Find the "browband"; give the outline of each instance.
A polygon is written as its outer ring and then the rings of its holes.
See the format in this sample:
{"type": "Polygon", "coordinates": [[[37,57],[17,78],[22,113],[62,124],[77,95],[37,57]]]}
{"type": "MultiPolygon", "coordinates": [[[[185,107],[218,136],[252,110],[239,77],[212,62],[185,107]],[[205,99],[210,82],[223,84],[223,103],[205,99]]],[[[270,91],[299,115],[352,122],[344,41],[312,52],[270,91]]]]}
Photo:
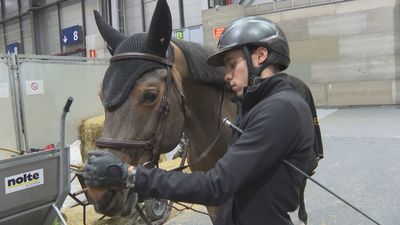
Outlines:
{"type": "Polygon", "coordinates": [[[132,52],[128,53],[123,53],[115,55],[110,58],[110,63],[120,61],[132,59],[145,59],[157,62],[172,67],[172,62],[171,62],[167,59],[159,56],[146,53],[132,52]]]}

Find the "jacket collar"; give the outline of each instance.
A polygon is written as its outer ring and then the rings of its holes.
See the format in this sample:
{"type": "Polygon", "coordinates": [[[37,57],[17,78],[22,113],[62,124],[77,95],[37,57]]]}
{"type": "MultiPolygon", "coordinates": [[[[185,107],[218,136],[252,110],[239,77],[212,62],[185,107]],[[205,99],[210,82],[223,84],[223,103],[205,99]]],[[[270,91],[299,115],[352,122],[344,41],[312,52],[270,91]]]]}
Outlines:
{"type": "Polygon", "coordinates": [[[242,106],[242,113],[246,113],[248,111],[261,101],[266,98],[274,94],[284,90],[291,90],[294,88],[288,78],[287,74],[283,73],[279,73],[267,78],[256,78],[252,87],[248,88],[243,97],[242,106]]]}

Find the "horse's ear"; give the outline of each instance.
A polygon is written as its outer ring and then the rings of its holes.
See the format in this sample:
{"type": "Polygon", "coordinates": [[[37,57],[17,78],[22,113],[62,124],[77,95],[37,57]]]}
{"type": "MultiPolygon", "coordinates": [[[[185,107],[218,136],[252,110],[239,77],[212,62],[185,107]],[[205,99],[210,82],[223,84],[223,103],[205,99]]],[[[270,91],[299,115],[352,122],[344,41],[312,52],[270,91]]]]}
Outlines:
{"type": "Polygon", "coordinates": [[[172,31],[172,22],[170,10],[166,0],[158,0],[151,22],[148,34],[147,43],[147,48],[161,57],[165,57],[171,39],[172,31]]]}
{"type": "Polygon", "coordinates": [[[121,43],[124,38],[124,37],[120,32],[116,30],[106,22],[106,21],[95,9],[94,11],[94,15],[97,26],[103,38],[107,45],[107,47],[112,55],[113,55],[116,47],[121,43]]]}

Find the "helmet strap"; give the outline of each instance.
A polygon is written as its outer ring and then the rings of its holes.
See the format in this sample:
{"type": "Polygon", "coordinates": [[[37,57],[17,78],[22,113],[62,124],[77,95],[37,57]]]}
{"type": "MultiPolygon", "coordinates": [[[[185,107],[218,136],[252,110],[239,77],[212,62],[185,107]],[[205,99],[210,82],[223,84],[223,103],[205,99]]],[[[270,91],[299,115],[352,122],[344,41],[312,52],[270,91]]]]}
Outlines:
{"type": "Polygon", "coordinates": [[[260,77],[262,72],[265,68],[271,64],[269,60],[268,59],[263,62],[259,67],[254,67],[251,56],[251,53],[248,47],[247,46],[243,46],[242,50],[247,63],[248,73],[248,87],[252,87],[254,83],[255,78],[260,77]]]}

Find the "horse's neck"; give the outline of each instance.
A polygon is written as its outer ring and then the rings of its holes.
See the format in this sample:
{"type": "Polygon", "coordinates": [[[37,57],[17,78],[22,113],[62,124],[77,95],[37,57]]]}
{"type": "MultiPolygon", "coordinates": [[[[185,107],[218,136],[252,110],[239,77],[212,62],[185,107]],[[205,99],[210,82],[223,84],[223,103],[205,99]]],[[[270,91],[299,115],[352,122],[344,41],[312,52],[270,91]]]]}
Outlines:
{"type": "Polygon", "coordinates": [[[187,105],[188,111],[185,124],[185,131],[190,141],[191,152],[188,155],[192,154],[192,159],[199,155],[211,146],[212,148],[205,158],[203,163],[195,169],[206,170],[213,167],[216,161],[226,152],[228,139],[230,135],[230,130],[220,124],[222,124],[222,118],[227,117],[232,120],[235,118],[236,112],[236,107],[230,100],[231,96],[225,94],[223,103],[221,106],[221,101],[223,96],[222,91],[210,86],[186,80],[183,85],[183,87],[187,100],[187,105]],[[214,145],[211,145],[217,137],[218,132],[220,136],[214,145]]]}
{"type": "Polygon", "coordinates": [[[193,82],[186,82],[183,86],[187,101],[188,112],[185,125],[186,131],[189,135],[194,134],[198,137],[202,137],[198,147],[204,147],[204,144],[200,143],[206,141],[212,136],[216,135],[219,120],[218,116],[220,109],[220,103],[222,96],[222,92],[218,91],[215,89],[206,85],[201,84],[197,84],[193,82]]]}
{"type": "Polygon", "coordinates": [[[221,126],[221,120],[224,116],[234,121],[236,114],[236,105],[229,100],[233,97],[226,93],[221,113],[220,114],[221,106],[222,90],[218,90],[217,88],[194,81],[189,74],[192,73],[188,67],[188,63],[183,53],[179,47],[173,44],[175,48],[174,69],[174,78],[178,86],[184,93],[186,97],[187,111],[185,121],[184,130],[189,140],[190,146],[189,157],[189,161],[193,160],[209,147],[217,136],[219,125],[221,132],[220,136],[215,144],[211,146],[211,150],[201,162],[191,168],[195,170],[206,170],[212,168],[217,160],[223,156],[227,149],[227,144],[231,131],[225,127],[221,126]]]}

